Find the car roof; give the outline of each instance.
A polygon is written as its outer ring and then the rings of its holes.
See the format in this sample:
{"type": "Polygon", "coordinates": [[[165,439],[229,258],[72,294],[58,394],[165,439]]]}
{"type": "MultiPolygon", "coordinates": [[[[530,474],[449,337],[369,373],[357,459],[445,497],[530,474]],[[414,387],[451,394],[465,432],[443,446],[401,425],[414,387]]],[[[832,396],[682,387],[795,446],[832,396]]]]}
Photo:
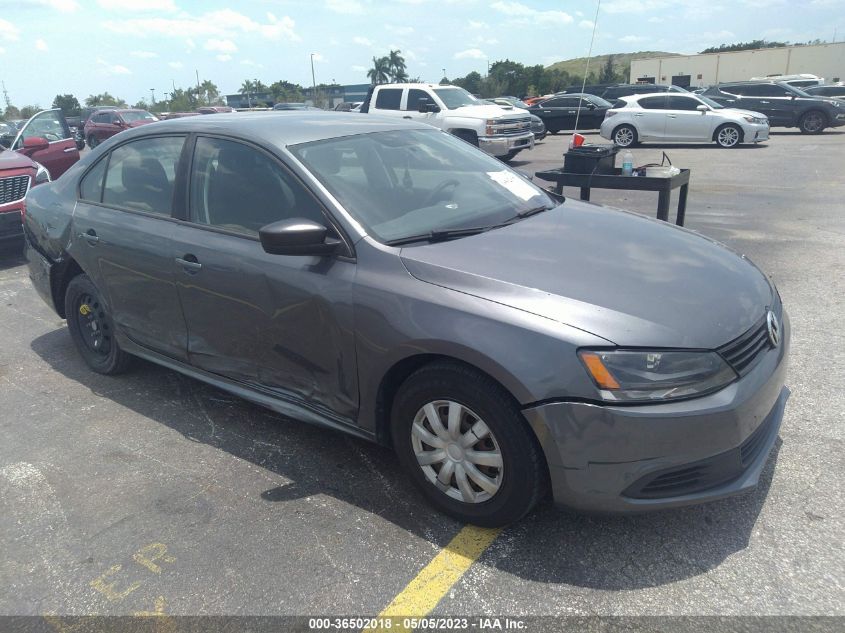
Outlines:
{"type": "Polygon", "coordinates": [[[165,132],[203,133],[229,135],[234,135],[260,144],[269,143],[280,147],[333,138],[383,131],[415,129],[432,130],[431,126],[406,120],[367,114],[313,110],[220,113],[212,117],[189,117],[167,120],[125,131],[121,136],[144,136],[165,132]]]}

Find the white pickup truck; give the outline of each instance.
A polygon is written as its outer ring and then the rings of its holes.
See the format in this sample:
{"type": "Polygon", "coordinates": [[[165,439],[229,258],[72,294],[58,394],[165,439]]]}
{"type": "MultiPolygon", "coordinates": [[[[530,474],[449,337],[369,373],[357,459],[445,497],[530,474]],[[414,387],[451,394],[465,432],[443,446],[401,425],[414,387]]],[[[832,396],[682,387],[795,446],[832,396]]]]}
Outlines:
{"type": "Polygon", "coordinates": [[[361,107],[361,112],[397,117],[426,123],[458,136],[494,156],[509,160],[522,150],[534,148],[534,137],[530,129],[531,122],[527,111],[507,111],[499,106],[484,103],[462,88],[455,86],[431,84],[383,84],[374,86],[372,92],[361,107]]]}

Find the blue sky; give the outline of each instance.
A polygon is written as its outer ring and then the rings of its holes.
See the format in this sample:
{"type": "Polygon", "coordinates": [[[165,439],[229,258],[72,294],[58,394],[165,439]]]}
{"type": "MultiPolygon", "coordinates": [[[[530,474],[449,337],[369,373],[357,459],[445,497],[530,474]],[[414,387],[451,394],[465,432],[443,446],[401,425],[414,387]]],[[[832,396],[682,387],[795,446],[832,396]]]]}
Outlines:
{"type": "MultiPolygon", "coordinates": [[[[311,82],[310,54],[315,53],[316,82],[365,83],[372,57],[396,48],[403,50],[410,76],[438,82],[445,68],[448,77],[461,76],[475,69],[483,74],[489,61],[507,58],[526,64],[545,64],[587,54],[596,6],[592,0],[568,1],[394,0],[390,3],[373,0],[250,0],[246,2],[175,0],[0,0],[0,74],[14,104],[48,106],[56,94],[72,93],[82,101],[89,94],[107,91],[132,103],[149,96],[152,87],[159,98],[174,84],[185,88],[200,78],[213,80],[224,94],[236,92],[243,79],[262,79],[266,84],[281,78],[308,86],[311,82]]],[[[599,14],[595,54],[653,49],[692,53],[711,45],[762,38],[798,41],[813,39],[845,39],[845,0],[604,0],[599,14]]]]}

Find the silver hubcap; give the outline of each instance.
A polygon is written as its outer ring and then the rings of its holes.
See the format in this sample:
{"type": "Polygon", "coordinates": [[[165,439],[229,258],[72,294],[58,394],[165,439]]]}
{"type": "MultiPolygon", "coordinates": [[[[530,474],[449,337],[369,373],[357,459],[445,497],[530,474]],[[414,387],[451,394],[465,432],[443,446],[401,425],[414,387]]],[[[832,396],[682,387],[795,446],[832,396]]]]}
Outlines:
{"type": "Polygon", "coordinates": [[[723,146],[733,146],[738,142],[739,138],[739,134],[736,129],[731,127],[727,127],[719,131],[718,137],[719,143],[723,146]]]}
{"type": "Polygon", "coordinates": [[[417,461],[428,481],[450,497],[466,503],[480,503],[491,499],[498,491],[502,483],[503,467],[502,455],[497,441],[483,420],[471,410],[454,401],[437,400],[424,405],[417,413],[413,422],[411,438],[412,445],[417,461]]]}
{"type": "Polygon", "coordinates": [[[821,127],[822,123],[822,119],[820,115],[816,114],[809,114],[805,119],[805,129],[812,132],[818,131],[821,127]]]}
{"type": "Polygon", "coordinates": [[[630,145],[633,141],[634,135],[632,130],[628,128],[621,128],[616,132],[615,137],[615,144],[622,146],[626,146],[630,145]]]}

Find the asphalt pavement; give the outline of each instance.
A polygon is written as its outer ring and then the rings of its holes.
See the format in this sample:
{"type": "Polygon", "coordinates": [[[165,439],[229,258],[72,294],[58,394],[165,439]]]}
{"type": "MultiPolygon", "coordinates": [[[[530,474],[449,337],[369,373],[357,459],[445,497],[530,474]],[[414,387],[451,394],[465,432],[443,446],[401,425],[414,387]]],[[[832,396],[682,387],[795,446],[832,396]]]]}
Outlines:
{"type": "MultiPolygon", "coordinates": [[[[378,615],[441,551],[464,526],[431,510],[403,476],[390,450],[290,420],[168,370],[140,361],[129,374],[108,378],[88,371],[71,343],[65,324],[36,296],[17,247],[8,247],[0,256],[0,615],[52,615],[152,613],[218,615],[378,615]]],[[[676,166],[692,169],[686,227],[731,245],[773,276],[792,320],[793,344],[787,383],[792,391],[780,436],[757,490],[748,495],[692,508],[628,517],[584,516],[545,505],[519,523],[503,530],[446,592],[432,613],[442,615],[845,615],[845,503],[844,499],[845,327],[845,132],[830,131],[818,136],[776,131],[768,143],[725,150],[710,146],[647,145],[633,150],[635,165],[660,161],[664,150],[676,166]]],[[[516,157],[513,167],[529,172],[561,166],[568,136],[561,134],[516,157]]],[[[657,193],[594,190],[592,201],[655,215],[657,193]]]]}

